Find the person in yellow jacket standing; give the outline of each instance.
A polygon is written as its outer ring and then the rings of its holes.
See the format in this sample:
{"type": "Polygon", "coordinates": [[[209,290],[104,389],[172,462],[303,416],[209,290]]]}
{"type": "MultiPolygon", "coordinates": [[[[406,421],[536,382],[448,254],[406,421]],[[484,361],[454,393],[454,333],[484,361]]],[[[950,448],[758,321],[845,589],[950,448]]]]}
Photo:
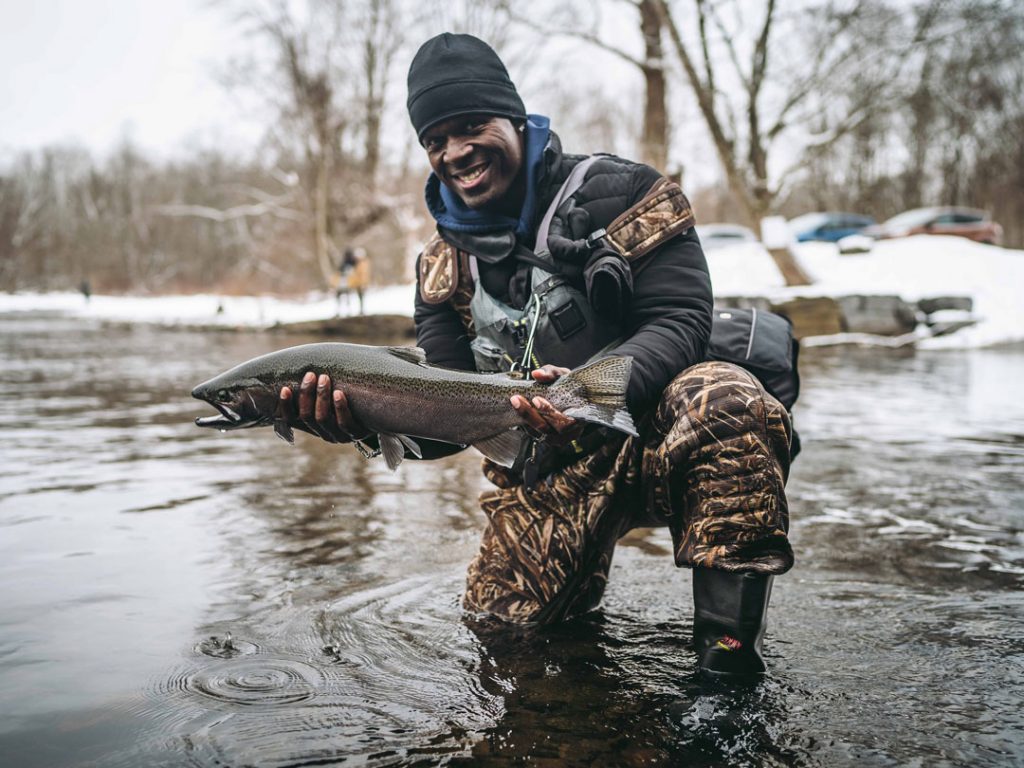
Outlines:
{"type": "Polygon", "coordinates": [[[348,273],[347,279],[349,291],[353,291],[357,294],[359,302],[359,315],[365,314],[365,292],[370,283],[371,271],[370,262],[364,248],[356,248],[352,251],[354,263],[348,273]]]}

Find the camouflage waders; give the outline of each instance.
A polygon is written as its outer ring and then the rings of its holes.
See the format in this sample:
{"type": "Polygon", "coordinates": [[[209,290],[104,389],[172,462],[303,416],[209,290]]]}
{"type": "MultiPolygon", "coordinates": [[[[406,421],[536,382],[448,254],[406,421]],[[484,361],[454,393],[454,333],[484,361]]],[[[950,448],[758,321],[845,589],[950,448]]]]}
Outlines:
{"type": "Polygon", "coordinates": [[[668,385],[654,412],[639,425],[640,437],[615,436],[573,464],[559,470],[529,492],[506,469],[485,461],[484,472],[497,489],[483,493],[479,501],[488,519],[479,553],[469,566],[464,608],[487,613],[511,622],[554,622],[594,608],[602,597],[617,539],[634,527],[667,525],[672,533],[676,565],[765,574],[782,574],[794,564],[788,537],[788,510],[784,488],[789,468],[790,417],[784,407],[746,370],[724,362],[703,362],[683,371],[668,385]]]}

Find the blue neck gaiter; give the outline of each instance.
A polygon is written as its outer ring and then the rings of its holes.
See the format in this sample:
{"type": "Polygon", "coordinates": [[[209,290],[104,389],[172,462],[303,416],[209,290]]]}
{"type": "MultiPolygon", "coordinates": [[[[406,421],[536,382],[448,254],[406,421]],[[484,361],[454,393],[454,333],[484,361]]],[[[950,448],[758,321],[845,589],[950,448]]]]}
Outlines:
{"type": "Polygon", "coordinates": [[[524,203],[518,219],[484,210],[474,210],[465,205],[457,194],[441,183],[437,175],[432,172],[427,181],[425,193],[426,204],[432,216],[441,227],[459,232],[480,233],[514,229],[517,235],[527,236],[532,226],[538,201],[537,185],[543,170],[544,151],[547,146],[550,132],[550,119],[540,115],[530,114],[526,124],[524,162],[526,175],[524,203]]]}

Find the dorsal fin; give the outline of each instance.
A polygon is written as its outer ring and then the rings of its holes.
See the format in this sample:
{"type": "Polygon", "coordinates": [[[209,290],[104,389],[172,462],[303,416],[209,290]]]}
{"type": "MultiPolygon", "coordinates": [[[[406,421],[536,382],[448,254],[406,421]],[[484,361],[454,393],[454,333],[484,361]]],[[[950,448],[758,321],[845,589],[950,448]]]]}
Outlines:
{"type": "Polygon", "coordinates": [[[394,346],[387,348],[388,352],[394,356],[412,363],[425,366],[427,363],[425,353],[423,349],[418,347],[394,346]]]}

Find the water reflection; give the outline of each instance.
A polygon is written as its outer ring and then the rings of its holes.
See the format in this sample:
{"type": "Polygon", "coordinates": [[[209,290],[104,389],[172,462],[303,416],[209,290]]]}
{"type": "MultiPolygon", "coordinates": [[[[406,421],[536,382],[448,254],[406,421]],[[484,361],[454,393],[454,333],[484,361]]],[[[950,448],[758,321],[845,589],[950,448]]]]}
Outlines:
{"type": "Polygon", "coordinates": [[[361,765],[510,764],[721,765],[1010,764],[1024,760],[1021,733],[1024,506],[1024,408],[1005,388],[1024,374],[1024,350],[931,354],[867,350],[810,350],[803,357],[804,392],[796,418],[806,445],[789,484],[798,567],[776,583],[766,649],[772,677],[749,690],[725,691],[704,687],[694,678],[688,574],[672,567],[666,531],[635,531],[620,545],[602,611],[556,628],[515,630],[464,616],[457,601],[484,522],[474,500],[482,487],[478,457],[471,452],[429,464],[408,461],[397,474],[346,449],[303,438],[290,448],[266,430],[220,435],[191,426],[201,407],[186,397],[192,385],[229,364],[299,340],[255,334],[215,334],[103,328],[55,317],[0,317],[0,579],[0,750],[18,765],[304,765],[345,760],[361,765]]]}
{"type": "Polygon", "coordinates": [[[467,621],[479,642],[482,659],[481,674],[489,690],[505,699],[505,716],[484,732],[469,754],[454,764],[497,765],[532,759],[560,765],[593,765],[611,761],[618,765],[720,765],[725,758],[733,765],[799,764],[800,753],[779,738],[786,720],[785,701],[788,694],[778,680],[770,680],[735,689],[705,682],[696,676],[695,658],[689,649],[690,623],[682,619],[640,625],[630,616],[601,611],[556,627],[515,629],[471,619],[467,621]]]}

